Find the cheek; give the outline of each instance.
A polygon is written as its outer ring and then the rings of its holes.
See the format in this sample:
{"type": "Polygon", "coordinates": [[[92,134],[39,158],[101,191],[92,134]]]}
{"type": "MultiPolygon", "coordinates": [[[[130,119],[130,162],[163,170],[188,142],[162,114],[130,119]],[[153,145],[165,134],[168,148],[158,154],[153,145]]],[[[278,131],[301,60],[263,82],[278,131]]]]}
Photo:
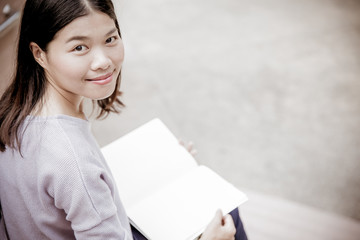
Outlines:
{"type": "Polygon", "coordinates": [[[124,48],[122,44],[117,47],[116,51],[111,52],[113,61],[117,68],[121,68],[122,64],[124,60],[124,48]]]}
{"type": "Polygon", "coordinates": [[[73,79],[74,80],[79,78],[83,78],[86,74],[87,73],[88,65],[84,59],[80,59],[72,56],[64,55],[63,56],[59,56],[55,61],[57,62],[53,65],[55,65],[57,70],[58,75],[61,75],[69,79],[69,80],[73,79]]]}

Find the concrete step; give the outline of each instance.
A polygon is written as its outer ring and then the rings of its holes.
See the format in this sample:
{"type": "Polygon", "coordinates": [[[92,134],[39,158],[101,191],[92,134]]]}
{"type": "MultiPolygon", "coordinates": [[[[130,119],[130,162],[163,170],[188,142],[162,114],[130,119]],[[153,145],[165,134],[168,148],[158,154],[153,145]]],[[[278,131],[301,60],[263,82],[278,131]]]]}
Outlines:
{"type": "Polygon", "coordinates": [[[250,200],[240,207],[240,213],[247,233],[250,240],[326,240],[360,240],[360,222],[341,216],[336,215],[317,209],[281,198],[252,191],[245,190],[250,200]]]}

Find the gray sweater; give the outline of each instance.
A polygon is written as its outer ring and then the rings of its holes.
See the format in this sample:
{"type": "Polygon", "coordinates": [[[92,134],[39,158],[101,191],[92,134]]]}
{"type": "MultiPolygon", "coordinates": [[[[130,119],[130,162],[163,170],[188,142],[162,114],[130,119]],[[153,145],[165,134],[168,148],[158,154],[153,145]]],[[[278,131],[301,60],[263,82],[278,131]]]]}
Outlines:
{"type": "Polygon", "coordinates": [[[26,129],[22,138],[21,153],[8,148],[4,153],[0,153],[0,198],[6,223],[10,238],[16,240],[39,239],[119,239],[124,240],[133,239],[127,217],[121,202],[113,178],[96,142],[91,133],[88,121],[63,115],[51,117],[28,117],[25,122],[26,129]]]}

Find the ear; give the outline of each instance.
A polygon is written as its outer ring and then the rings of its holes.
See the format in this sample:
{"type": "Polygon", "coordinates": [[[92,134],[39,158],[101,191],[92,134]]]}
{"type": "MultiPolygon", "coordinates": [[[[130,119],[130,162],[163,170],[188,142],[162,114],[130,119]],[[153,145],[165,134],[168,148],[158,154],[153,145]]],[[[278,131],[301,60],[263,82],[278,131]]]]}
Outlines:
{"type": "Polygon", "coordinates": [[[30,46],[31,53],[32,51],[33,56],[37,63],[45,69],[47,64],[46,54],[36,43],[32,42],[31,41],[29,48],[30,46]]]}

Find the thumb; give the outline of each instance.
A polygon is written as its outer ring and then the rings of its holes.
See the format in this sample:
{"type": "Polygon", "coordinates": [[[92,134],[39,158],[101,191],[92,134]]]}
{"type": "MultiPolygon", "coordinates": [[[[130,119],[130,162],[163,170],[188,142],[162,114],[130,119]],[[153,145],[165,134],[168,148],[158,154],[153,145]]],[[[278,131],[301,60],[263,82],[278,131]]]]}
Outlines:
{"type": "Polygon", "coordinates": [[[230,214],[227,214],[227,215],[223,217],[223,227],[230,231],[233,231],[235,228],[233,219],[230,214]]]}
{"type": "Polygon", "coordinates": [[[209,225],[222,226],[223,224],[223,215],[221,210],[219,209],[218,209],[215,214],[214,218],[212,220],[209,225]]]}

